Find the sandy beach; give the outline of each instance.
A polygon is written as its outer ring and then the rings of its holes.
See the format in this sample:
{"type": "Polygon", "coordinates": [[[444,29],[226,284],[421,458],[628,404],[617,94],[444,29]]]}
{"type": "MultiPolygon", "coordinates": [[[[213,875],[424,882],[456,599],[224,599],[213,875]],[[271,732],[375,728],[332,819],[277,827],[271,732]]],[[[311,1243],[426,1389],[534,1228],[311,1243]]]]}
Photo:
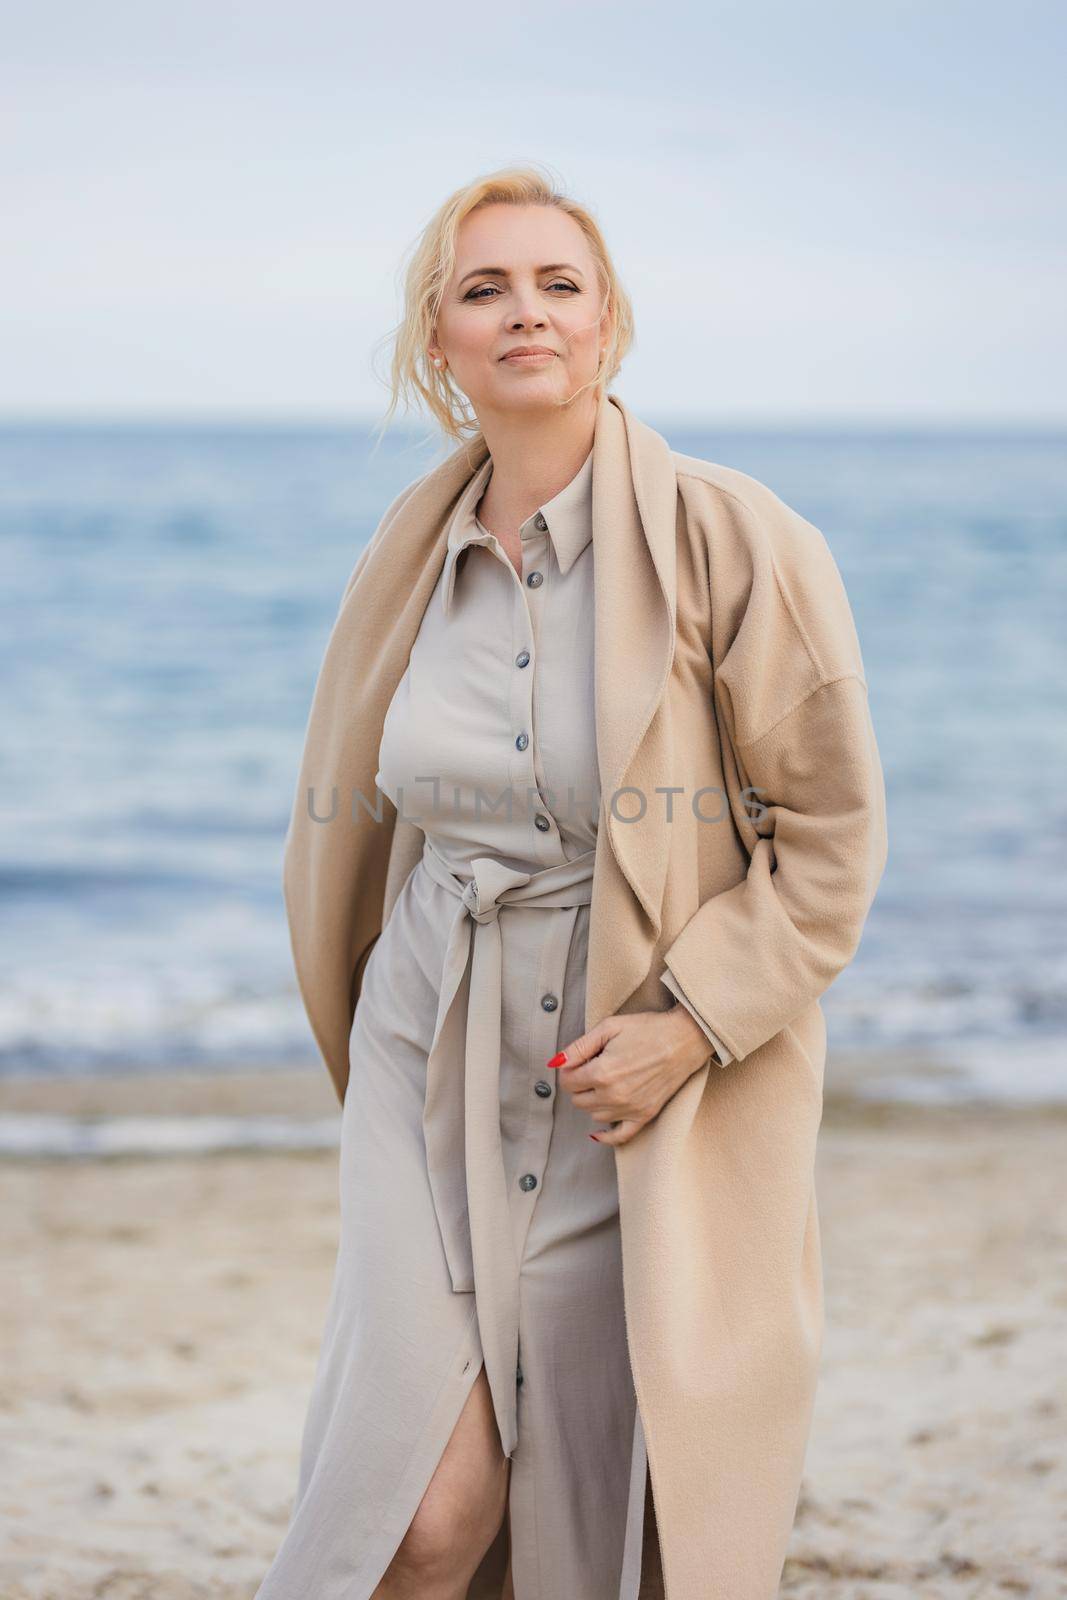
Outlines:
{"type": "MultiPolygon", "coordinates": [[[[295,1484],[299,1439],[333,1268],[338,1222],[336,1149],[95,1158],[7,1158],[1,1169],[5,1285],[0,1400],[2,1450],[0,1600],[250,1600],[285,1528],[295,1484]]],[[[1067,1595],[1067,1107],[1017,1109],[864,1103],[848,1093],[848,1066],[833,1064],[820,1142],[818,1180],[828,1321],[814,1428],[782,1595],[835,1600],[1067,1595]]],[[[324,1070],[0,1082],[0,1114],[332,1117],[338,1107],[324,1070]]]]}

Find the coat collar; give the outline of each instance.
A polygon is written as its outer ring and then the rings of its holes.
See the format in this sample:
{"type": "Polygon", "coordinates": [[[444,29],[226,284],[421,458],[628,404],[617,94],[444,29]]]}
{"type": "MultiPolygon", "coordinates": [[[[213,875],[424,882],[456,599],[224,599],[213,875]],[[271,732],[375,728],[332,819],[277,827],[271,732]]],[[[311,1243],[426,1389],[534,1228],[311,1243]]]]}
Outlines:
{"type": "MultiPolygon", "coordinates": [[[[592,538],[591,498],[593,453],[592,448],[575,476],[552,498],[534,510],[520,526],[520,537],[523,541],[541,534],[538,518],[544,519],[556,562],[565,575],[592,538]]],[[[447,617],[451,610],[460,553],[469,546],[496,543],[495,537],[478,519],[476,510],[493,472],[491,459],[488,455],[461,496],[449,525],[444,566],[439,589],[441,606],[447,617]]]]}
{"type": "MultiPolygon", "coordinates": [[[[589,996],[590,1023],[625,999],[647,974],[652,944],[659,938],[669,850],[662,786],[671,782],[673,759],[664,697],[673,659],[676,633],[678,492],[674,459],[666,439],[632,414],[617,396],[603,393],[598,407],[590,463],[591,520],[594,551],[594,685],[597,752],[604,805],[594,874],[593,923],[595,928],[609,850],[633,893],[641,914],[623,929],[610,930],[614,948],[594,956],[591,933],[589,996]]],[[[381,524],[346,593],[341,619],[357,622],[359,675],[348,679],[349,723],[368,744],[362,766],[372,771],[386,707],[406,667],[419,625],[449,556],[449,532],[489,454],[484,435],[478,433],[417,482],[381,524]]]]}

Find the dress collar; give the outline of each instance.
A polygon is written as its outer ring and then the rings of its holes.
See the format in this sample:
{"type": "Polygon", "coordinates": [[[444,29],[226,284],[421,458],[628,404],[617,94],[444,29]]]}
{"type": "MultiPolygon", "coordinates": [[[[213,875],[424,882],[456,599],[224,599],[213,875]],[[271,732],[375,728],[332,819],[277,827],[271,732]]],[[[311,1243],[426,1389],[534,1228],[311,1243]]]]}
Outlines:
{"type": "MultiPolygon", "coordinates": [[[[578,472],[556,495],[535,510],[520,526],[520,537],[523,541],[540,535],[539,519],[543,519],[561,572],[567,572],[592,538],[592,486],[593,452],[592,447],[578,472]]],[[[456,506],[449,529],[442,587],[442,603],[446,613],[450,610],[455,581],[457,558],[468,545],[497,543],[495,536],[481,524],[474,511],[488,484],[492,469],[492,458],[488,456],[472,478],[456,506]]]]}

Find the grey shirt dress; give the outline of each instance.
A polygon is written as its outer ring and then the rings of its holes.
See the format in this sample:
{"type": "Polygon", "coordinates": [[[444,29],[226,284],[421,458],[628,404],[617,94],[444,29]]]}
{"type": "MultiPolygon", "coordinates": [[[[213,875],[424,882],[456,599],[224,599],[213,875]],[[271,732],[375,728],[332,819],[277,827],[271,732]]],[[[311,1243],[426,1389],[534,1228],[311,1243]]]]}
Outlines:
{"type": "MultiPolygon", "coordinates": [[[[522,576],[475,512],[493,469],[489,456],[464,491],[450,522],[445,563],[384,722],[376,784],[424,832],[424,847],[366,964],[354,1025],[339,1148],[340,1236],[333,1286],[304,1429],[297,1492],[288,1529],[254,1600],[369,1600],[414,1516],[483,1362],[510,1471],[508,1521],[515,1600],[637,1600],[647,1459],[627,1353],[614,1150],[588,1139],[599,1125],[558,1087],[545,1062],[583,1032],[589,908],[600,799],[594,720],[592,450],[572,481],[521,526],[522,576]]],[[[728,1054],[668,973],[663,981],[696,1018],[724,1061],[728,1054]]]]}

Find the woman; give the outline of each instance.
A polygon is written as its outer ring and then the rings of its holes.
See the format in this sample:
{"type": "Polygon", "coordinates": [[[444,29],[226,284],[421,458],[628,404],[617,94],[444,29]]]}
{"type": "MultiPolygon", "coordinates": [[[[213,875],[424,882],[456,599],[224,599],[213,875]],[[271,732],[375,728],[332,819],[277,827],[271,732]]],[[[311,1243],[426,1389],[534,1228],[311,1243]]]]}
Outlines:
{"type": "Polygon", "coordinates": [[[632,338],[629,306],[593,218],[531,168],[494,173],[454,193],[427,225],[410,266],[393,385],[418,392],[459,447],[391,504],[350,578],[317,682],[285,854],[285,890],[296,970],[312,1027],[341,1102],[341,1235],[333,1289],[305,1430],[293,1517],[257,1600],[501,1600],[770,1599],[776,1592],[800,1484],[823,1325],[813,1165],[826,1042],[818,997],[852,957],[886,860],[884,790],[855,628],[836,566],[820,533],[749,476],[677,453],[606,390],[632,338]]]}

